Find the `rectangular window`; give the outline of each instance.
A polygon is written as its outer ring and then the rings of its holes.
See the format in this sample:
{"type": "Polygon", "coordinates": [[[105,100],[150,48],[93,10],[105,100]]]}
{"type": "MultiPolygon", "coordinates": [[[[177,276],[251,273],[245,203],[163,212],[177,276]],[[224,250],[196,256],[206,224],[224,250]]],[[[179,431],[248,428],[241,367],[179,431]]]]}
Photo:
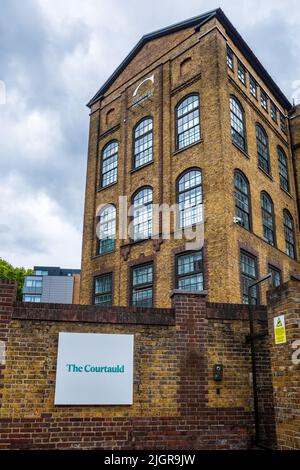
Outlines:
{"type": "Polygon", "coordinates": [[[285,133],[287,132],[286,121],[286,119],[282,113],[280,113],[280,126],[281,130],[285,133]]]}
{"type": "Polygon", "coordinates": [[[266,94],[262,88],[260,92],[261,98],[261,105],[267,112],[268,108],[268,98],[266,94]]]}
{"type": "Polygon", "coordinates": [[[112,273],[102,275],[95,278],[94,289],[94,304],[102,306],[107,306],[112,305],[112,273]]]}
{"type": "MultiPolygon", "coordinates": [[[[242,296],[242,300],[244,304],[249,304],[249,299],[248,290],[249,286],[257,280],[257,261],[255,257],[247,253],[248,252],[241,251],[240,257],[240,261],[241,265],[240,268],[241,274],[242,296]]],[[[258,295],[257,286],[251,289],[251,304],[258,305],[258,295]]]]}
{"type": "Polygon", "coordinates": [[[246,70],[242,63],[240,62],[238,62],[238,77],[241,82],[245,85],[246,83],[246,70]]]}
{"type": "Polygon", "coordinates": [[[250,75],[250,92],[257,100],[257,83],[254,78],[250,75]]]}
{"type": "Polygon", "coordinates": [[[35,288],[42,288],[42,279],[26,279],[25,285],[26,287],[35,288]]]}
{"type": "Polygon", "coordinates": [[[232,50],[227,46],[227,63],[228,67],[232,70],[234,70],[234,55],[232,50]]]}
{"type": "Polygon", "coordinates": [[[153,303],[153,263],[150,263],[142,265],[136,266],[132,268],[131,277],[132,287],[131,298],[131,302],[133,306],[142,307],[152,307],[153,303]]]}
{"type": "Polygon", "coordinates": [[[176,286],[178,289],[190,291],[201,291],[204,289],[203,268],[203,256],[202,251],[197,251],[176,256],[176,286]]]}
{"type": "Polygon", "coordinates": [[[23,301],[26,302],[41,302],[41,296],[39,295],[31,295],[27,294],[23,296],[23,301]]]}
{"type": "Polygon", "coordinates": [[[270,105],[270,110],[271,116],[273,120],[273,121],[277,123],[277,108],[276,106],[272,101],[270,105]]]}
{"type": "Polygon", "coordinates": [[[36,270],[34,271],[35,275],[40,276],[48,276],[48,271],[44,270],[36,270]]]}
{"type": "Polygon", "coordinates": [[[272,265],[268,265],[268,269],[272,276],[271,277],[269,281],[270,286],[272,287],[276,287],[280,285],[281,285],[282,281],[281,280],[281,271],[273,266],[272,265]]]}

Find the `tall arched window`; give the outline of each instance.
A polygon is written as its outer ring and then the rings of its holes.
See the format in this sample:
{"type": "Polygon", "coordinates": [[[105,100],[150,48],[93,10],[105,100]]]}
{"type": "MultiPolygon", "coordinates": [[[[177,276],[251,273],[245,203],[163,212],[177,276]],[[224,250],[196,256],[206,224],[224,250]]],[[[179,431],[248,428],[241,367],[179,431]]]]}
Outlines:
{"type": "Polygon", "coordinates": [[[101,176],[101,187],[105,187],[117,181],[118,154],[118,141],[110,141],[104,148],[102,152],[101,176]]]}
{"type": "Polygon", "coordinates": [[[271,197],[265,192],[261,192],[261,206],[262,216],[263,232],[263,236],[264,240],[268,242],[271,245],[275,246],[276,242],[275,232],[274,209],[273,203],[271,197]]]}
{"type": "Polygon", "coordinates": [[[190,145],[200,140],[200,117],[199,102],[199,98],[198,94],[191,94],[180,101],[176,108],[176,148],[181,149],[190,145]]]}
{"type": "Polygon", "coordinates": [[[132,201],[133,205],[133,235],[132,237],[134,241],[150,238],[152,234],[152,227],[153,209],[152,205],[153,201],[153,193],[152,188],[148,187],[144,187],[137,191],[133,197],[132,201]]]}
{"type": "Polygon", "coordinates": [[[151,161],[153,157],[153,121],[152,117],[147,117],[138,123],[134,130],[134,156],[133,167],[137,168],[151,161]]]}
{"type": "Polygon", "coordinates": [[[189,169],[178,179],[177,186],[177,199],[179,214],[179,227],[182,228],[199,223],[203,220],[203,209],[202,205],[203,201],[202,194],[202,177],[200,169],[189,169]]]}
{"type": "Polygon", "coordinates": [[[256,124],[256,139],[257,143],[258,163],[259,167],[269,174],[270,174],[270,162],[269,149],[268,138],[266,133],[262,127],[258,124],[256,124]]]}
{"type": "Polygon", "coordinates": [[[246,151],[246,138],[245,117],[244,110],[238,100],[234,96],[230,96],[230,104],[231,126],[231,130],[232,142],[238,146],[238,147],[244,151],[246,151]]]}
{"type": "Polygon", "coordinates": [[[235,196],[236,216],[240,218],[241,220],[240,224],[249,231],[251,228],[251,221],[250,198],[250,193],[249,184],[247,179],[243,173],[238,170],[235,170],[234,177],[235,192],[235,196]]]}
{"type": "Polygon", "coordinates": [[[281,188],[288,192],[290,191],[289,184],[288,163],[286,155],[281,147],[277,146],[278,158],[279,168],[280,184],[281,188]]]}
{"type": "Polygon", "coordinates": [[[293,219],[291,215],[288,210],[284,209],[283,213],[284,223],[284,231],[286,246],[286,254],[292,258],[294,259],[296,258],[295,243],[294,224],[293,219]]]}
{"type": "Polygon", "coordinates": [[[98,250],[98,254],[102,254],[114,251],[115,247],[116,229],[116,210],[115,205],[109,204],[101,209],[99,216],[99,223],[97,232],[99,237],[98,250]]]}

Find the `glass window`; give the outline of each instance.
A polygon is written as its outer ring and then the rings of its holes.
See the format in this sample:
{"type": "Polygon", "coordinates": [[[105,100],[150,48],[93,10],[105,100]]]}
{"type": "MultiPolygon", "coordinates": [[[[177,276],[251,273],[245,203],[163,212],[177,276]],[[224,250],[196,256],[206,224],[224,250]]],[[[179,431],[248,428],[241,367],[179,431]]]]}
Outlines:
{"type": "Polygon", "coordinates": [[[110,273],[108,274],[102,275],[95,278],[94,291],[94,303],[97,305],[112,305],[112,274],[110,273]]]}
{"type": "Polygon", "coordinates": [[[179,214],[179,227],[182,228],[196,224],[201,222],[203,218],[202,185],[201,170],[197,169],[191,169],[183,174],[178,180],[177,193],[177,199],[179,214]]]}
{"type": "Polygon", "coordinates": [[[281,147],[278,147],[277,150],[278,154],[279,170],[280,180],[280,184],[281,188],[288,192],[289,192],[290,188],[289,187],[289,182],[288,165],[287,158],[284,152],[281,147]]]}
{"type": "Polygon", "coordinates": [[[241,219],[241,225],[249,231],[251,227],[250,206],[250,196],[249,185],[247,180],[245,176],[239,171],[235,171],[234,179],[235,187],[235,196],[236,216],[241,219]]]}
{"type": "MultiPolygon", "coordinates": [[[[253,256],[241,250],[240,261],[241,259],[241,272],[242,294],[242,299],[244,304],[249,304],[248,287],[257,280],[257,266],[256,257],[253,256]]],[[[251,289],[251,304],[258,304],[258,296],[257,285],[251,289]]]]}
{"type": "Polygon", "coordinates": [[[27,294],[23,296],[23,301],[26,302],[41,302],[41,296],[39,295],[31,295],[27,294]]]}
{"type": "Polygon", "coordinates": [[[101,210],[99,219],[98,234],[99,238],[98,247],[98,254],[101,254],[114,251],[115,247],[116,227],[116,210],[115,206],[111,205],[107,205],[101,210]]]}
{"type": "Polygon", "coordinates": [[[257,97],[257,83],[255,79],[250,75],[250,92],[256,99],[257,97]]]}
{"type": "Polygon", "coordinates": [[[260,92],[261,100],[261,105],[267,112],[268,106],[268,99],[267,95],[262,88],[260,92]]]}
{"type": "Polygon", "coordinates": [[[261,194],[261,206],[262,216],[263,232],[263,236],[264,240],[268,242],[271,245],[275,246],[275,233],[274,212],[273,203],[270,197],[263,191],[261,194]]]}
{"type": "Polygon", "coordinates": [[[270,163],[269,152],[268,139],[267,135],[261,126],[257,124],[256,127],[257,153],[258,151],[258,163],[259,167],[269,174],[270,174],[270,163]]]}
{"type": "Polygon", "coordinates": [[[289,212],[286,210],[283,211],[284,223],[284,230],[286,246],[286,254],[292,258],[294,259],[296,258],[295,245],[295,241],[294,226],[293,219],[289,212]]]}
{"type": "Polygon", "coordinates": [[[240,148],[245,151],[246,149],[245,126],[244,110],[236,98],[230,96],[230,101],[231,123],[231,129],[232,141],[240,148]]]}
{"type": "Polygon", "coordinates": [[[144,119],[135,127],[134,134],[134,161],[133,163],[135,169],[151,161],[153,157],[153,119],[150,117],[144,119]]]}
{"type": "Polygon", "coordinates": [[[272,265],[268,265],[268,269],[271,276],[269,283],[271,287],[276,287],[280,285],[281,285],[282,281],[281,280],[281,271],[273,266],[272,265]]]}
{"type": "Polygon", "coordinates": [[[196,252],[186,253],[182,255],[177,256],[176,270],[177,286],[178,289],[192,291],[202,291],[204,287],[203,276],[203,259],[202,250],[196,252]]]}
{"type": "Polygon", "coordinates": [[[48,271],[44,270],[36,270],[34,271],[35,275],[40,276],[48,276],[48,271]]]}
{"type": "Polygon", "coordinates": [[[233,52],[230,47],[227,46],[227,63],[228,67],[232,70],[234,69],[234,56],[233,52]]]}
{"type": "Polygon", "coordinates": [[[241,82],[245,85],[246,83],[246,70],[242,63],[240,62],[238,62],[238,77],[241,82]]]}
{"type": "Polygon", "coordinates": [[[280,127],[282,131],[286,133],[287,131],[286,123],[286,119],[282,113],[280,113],[280,127]]]}
{"type": "Polygon", "coordinates": [[[277,108],[276,106],[272,101],[270,105],[270,110],[271,116],[273,120],[273,121],[277,123],[277,108]]]}
{"type": "Polygon", "coordinates": [[[26,287],[38,288],[42,288],[43,281],[41,280],[43,279],[33,279],[27,278],[25,282],[26,287]]]}
{"type": "Polygon", "coordinates": [[[179,103],[176,109],[176,115],[177,135],[176,148],[181,149],[190,145],[200,140],[200,124],[199,101],[199,96],[195,94],[189,96],[179,103]]]}
{"type": "Polygon", "coordinates": [[[153,303],[153,264],[149,263],[144,265],[138,266],[132,268],[132,293],[131,300],[133,306],[144,307],[151,307],[153,303]]]}
{"type": "Polygon", "coordinates": [[[105,187],[117,181],[118,154],[118,141],[112,141],[104,147],[102,154],[102,160],[101,183],[101,187],[105,187]]]}
{"type": "Polygon", "coordinates": [[[133,240],[136,241],[151,238],[152,232],[153,202],[153,193],[152,188],[146,187],[140,189],[133,198],[133,240]]]}

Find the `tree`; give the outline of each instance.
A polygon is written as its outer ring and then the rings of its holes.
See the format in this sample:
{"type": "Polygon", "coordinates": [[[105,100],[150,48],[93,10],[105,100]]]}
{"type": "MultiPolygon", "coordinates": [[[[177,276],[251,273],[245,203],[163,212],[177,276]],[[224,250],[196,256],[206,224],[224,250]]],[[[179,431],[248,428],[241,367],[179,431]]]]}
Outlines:
{"type": "Polygon", "coordinates": [[[18,300],[22,300],[22,290],[24,282],[24,277],[27,275],[32,275],[33,271],[30,269],[26,269],[22,267],[14,267],[9,263],[3,259],[1,257],[0,260],[0,278],[3,279],[14,280],[16,281],[18,286],[17,289],[17,298],[18,300]]]}

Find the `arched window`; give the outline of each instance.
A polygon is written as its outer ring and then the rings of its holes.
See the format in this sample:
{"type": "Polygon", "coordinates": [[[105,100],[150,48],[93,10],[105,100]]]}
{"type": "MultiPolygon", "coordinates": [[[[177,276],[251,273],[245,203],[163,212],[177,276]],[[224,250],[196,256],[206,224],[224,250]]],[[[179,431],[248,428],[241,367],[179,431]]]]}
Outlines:
{"type": "Polygon", "coordinates": [[[147,117],[138,123],[134,130],[134,158],[133,167],[137,168],[151,161],[153,157],[153,120],[151,117],[147,117]]]}
{"type": "Polygon", "coordinates": [[[263,236],[264,240],[268,242],[271,245],[275,246],[276,242],[275,232],[274,209],[273,203],[271,197],[265,192],[261,192],[261,208],[262,216],[263,232],[263,236]]]}
{"type": "Polygon", "coordinates": [[[277,147],[278,157],[279,168],[280,184],[281,188],[288,192],[290,191],[289,184],[288,163],[286,155],[281,147],[277,147]]]}
{"type": "Polygon", "coordinates": [[[200,119],[199,102],[199,98],[198,94],[191,94],[180,101],[176,108],[176,148],[181,149],[190,145],[200,140],[200,119]]]}
{"type": "Polygon", "coordinates": [[[232,142],[238,146],[238,147],[244,151],[246,151],[246,136],[245,121],[245,117],[243,108],[237,99],[233,95],[230,98],[230,104],[231,126],[231,130],[232,142]]]}
{"type": "Polygon", "coordinates": [[[294,259],[296,258],[295,243],[294,224],[293,219],[291,215],[288,210],[284,209],[283,213],[284,223],[284,231],[286,246],[286,254],[292,258],[294,259]]]}
{"type": "Polygon", "coordinates": [[[179,227],[182,228],[196,224],[201,222],[203,218],[202,195],[202,177],[200,169],[190,169],[183,174],[178,180],[177,185],[177,199],[179,214],[179,227]]]}
{"type": "Polygon", "coordinates": [[[101,187],[105,187],[117,181],[118,154],[118,141],[110,141],[104,148],[102,152],[101,178],[101,187]]]}
{"type": "Polygon", "coordinates": [[[114,251],[115,247],[116,229],[116,209],[114,205],[109,204],[101,209],[99,217],[98,234],[99,239],[98,248],[98,254],[102,254],[114,251]]]}
{"type": "Polygon", "coordinates": [[[148,187],[144,187],[137,191],[133,197],[133,237],[132,237],[134,241],[150,238],[152,234],[152,227],[153,209],[152,205],[153,201],[153,193],[152,188],[148,187]]]}
{"type": "Polygon", "coordinates": [[[250,199],[250,193],[249,184],[247,179],[241,171],[236,170],[234,174],[235,196],[236,216],[240,218],[241,220],[240,224],[249,231],[251,228],[251,222],[250,199]]]}
{"type": "Polygon", "coordinates": [[[256,124],[256,139],[257,143],[258,163],[259,167],[269,174],[270,174],[270,162],[269,151],[268,138],[266,133],[262,127],[258,124],[256,124]]]}

